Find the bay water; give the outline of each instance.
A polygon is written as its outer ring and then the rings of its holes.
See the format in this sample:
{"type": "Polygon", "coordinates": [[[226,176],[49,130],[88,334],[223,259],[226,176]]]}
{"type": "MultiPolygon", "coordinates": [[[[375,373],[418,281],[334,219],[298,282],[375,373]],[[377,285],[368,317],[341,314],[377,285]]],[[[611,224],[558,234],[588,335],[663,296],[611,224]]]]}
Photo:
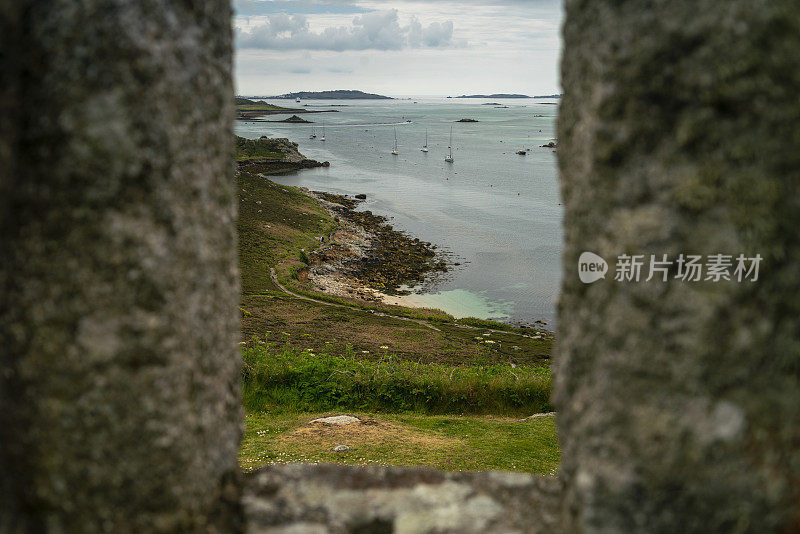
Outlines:
{"type": "MultiPolygon", "coordinates": [[[[306,100],[299,104],[286,100],[267,100],[272,104],[316,110],[335,109],[335,113],[301,114],[313,124],[236,121],[236,135],[249,138],[284,137],[298,143],[300,152],[312,159],[331,162],[330,167],[309,169],[270,178],[278,183],[347,195],[366,194],[368,199],[358,207],[390,218],[390,224],[447,252],[456,265],[446,275],[420,288],[408,298],[417,305],[438,308],[461,318],[466,316],[520,323],[544,320],[551,329],[555,324],[555,304],[561,280],[562,214],[554,149],[539,147],[554,140],[558,100],[538,99],[463,99],[439,97],[414,97],[391,100],[306,100]],[[454,163],[445,163],[452,130],[454,163]],[[429,153],[422,152],[427,130],[429,153]],[[396,134],[399,156],[392,155],[396,134]],[[465,117],[479,122],[455,122],[465,117]],[[318,138],[308,139],[314,127],[318,138]],[[524,157],[516,152],[529,149],[524,157]]],[[[263,117],[271,121],[287,118],[289,114],[263,117]]]]}

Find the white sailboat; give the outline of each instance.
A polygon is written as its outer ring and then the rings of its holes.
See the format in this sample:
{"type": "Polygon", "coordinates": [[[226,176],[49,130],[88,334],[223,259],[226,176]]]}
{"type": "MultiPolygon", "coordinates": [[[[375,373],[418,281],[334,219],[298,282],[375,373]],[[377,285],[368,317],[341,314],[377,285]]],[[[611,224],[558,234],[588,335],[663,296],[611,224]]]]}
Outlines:
{"type": "Polygon", "coordinates": [[[394,147],[391,153],[391,154],[395,155],[399,155],[397,143],[397,141],[396,126],[394,129],[395,142],[394,140],[394,147]]]}
{"type": "Polygon", "coordinates": [[[427,145],[428,143],[428,132],[426,128],[426,138],[425,143],[421,149],[422,152],[427,153],[429,150],[427,145]]]}
{"type": "Polygon", "coordinates": [[[315,139],[317,137],[315,131],[315,129],[312,125],[312,131],[310,135],[309,134],[309,139],[315,139]]]}
{"type": "Polygon", "coordinates": [[[323,142],[326,140],[325,133],[325,124],[323,119],[322,130],[322,135],[320,139],[320,141],[324,141],[323,142]]]}
{"type": "Polygon", "coordinates": [[[445,156],[444,161],[450,163],[454,162],[454,160],[452,152],[452,125],[451,127],[450,138],[449,155],[445,156]]]}

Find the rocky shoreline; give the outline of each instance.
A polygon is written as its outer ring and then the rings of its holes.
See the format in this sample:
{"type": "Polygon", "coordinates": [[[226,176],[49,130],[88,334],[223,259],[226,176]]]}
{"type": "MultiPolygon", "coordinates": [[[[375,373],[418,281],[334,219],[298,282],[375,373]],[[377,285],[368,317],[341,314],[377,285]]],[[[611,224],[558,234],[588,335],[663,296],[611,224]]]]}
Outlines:
{"type": "Polygon", "coordinates": [[[307,158],[298,151],[299,145],[286,138],[271,138],[263,137],[257,140],[270,150],[281,154],[282,158],[266,157],[262,158],[256,157],[236,162],[240,170],[246,169],[251,172],[273,175],[307,168],[324,167],[331,166],[328,161],[321,162],[307,158]]]}
{"type": "Polygon", "coordinates": [[[270,115],[293,114],[299,114],[304,113],[308,114],[327,113],[331,113],[340,112],[337,110],[315,110],[299,108],[285,108],[283,109],[246,110],[237,110],[236,120],[252,122],[281,122],[279,121],[273,121],[261,118],[262,117],[270,115]]]}
{"type": "MultiPolygon", "coordinates": [[[[319,237],[322,246],[308,255],[307,266],[297,272],[299,282],[311,282],[313,289],[337,296],[416,307],[414,303],[403,298],[410,293],[404,287],[415,287],[434,281],[449,270],[447,256],[430,243],[419,240],[393,228],[385,217],[356,209],[366,198],[362,193],[353,197],[299,188],[313,199],[337,221],[336,229],[329,235],[319,237]]],[[[326,167],[331,164],[310,159],[300,153],[298,144],[284,138],[264,138],[251,141],[239,137],[239,157],[252,156],[237,162],[239,170],[265,176],[280,174],[306,168],[326,167]],[[281,157],[258,157],[258,150],[270,154],[281,157]]],[[[451,261],[452,266],[460,264],[451,261]]]]}
{"type": "Polygon", "coordinates": [[[384,217],[368,211],[359,211],[355,209],[362,200],[324,192],[305,190],[308,194],[323,206],[339,223],[332,235],[323,238],[323,245],[309,256],[309,266],[301,276],[321,291],[338,296],[394,304],[413,305],[403,301],[402,296],[409,294],[401,287],[423,284],[432,276],[448,272],[448,264],[443,254],[437,252],[436,246],[412,237],[393,228],[384,217]]]}
{"type": "Polygon", "coordinates": [[[321,162],[311,159],[302,159],[298,161],[291,161],[279,159],[264,158],[262,159],[255,159],[243,161],[237,163],[239,169],[242,170],[246,169],[251,172],[273,175],[302,169],[331,166],[328,161],[321,162]]]}

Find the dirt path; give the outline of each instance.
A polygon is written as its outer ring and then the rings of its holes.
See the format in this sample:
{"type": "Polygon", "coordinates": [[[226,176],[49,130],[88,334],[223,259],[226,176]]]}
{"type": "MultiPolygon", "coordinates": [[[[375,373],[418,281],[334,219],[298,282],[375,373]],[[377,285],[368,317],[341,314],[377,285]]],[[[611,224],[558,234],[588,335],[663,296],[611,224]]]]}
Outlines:
{"type": "MultiPolygon", "coordinates": [[[[341,308],[355,309],[355,307],[344,304],[330,302],[316,299],[295,293],[285,287],[279,282],[274,268],[270,268],[270,276],[272,281],[280,291],[293,297],[323,305],[341,308]]],[[[511,331],[453,323],[447,323],[454,327],[464,329],[485,331],[513,335],[534,340],[539,337],[535,336],[511,331]]],[[[360,310],[381,317],[386,317],[416,323],[438,332],[441,332],[441,330],[423,320],[394,315],[373,310],[360,310]]]]}
{"type": "MultiPolygon", "coordinates": [[[[270,275],[273,283],[283,292],[296,298],[328,306],[354,309],[354,307],[343,304],[335,303],[316,299],[295,293],[283,286],[278,280],[274,268],[270,268],[270,275]]],[[[424,321],[416,319],[388,314],[371,310],[363,310],[364,312],[373,314],[378,316],[407,321],[419,324],[435,331],[440,332],[441,330],[424,321]]]]}

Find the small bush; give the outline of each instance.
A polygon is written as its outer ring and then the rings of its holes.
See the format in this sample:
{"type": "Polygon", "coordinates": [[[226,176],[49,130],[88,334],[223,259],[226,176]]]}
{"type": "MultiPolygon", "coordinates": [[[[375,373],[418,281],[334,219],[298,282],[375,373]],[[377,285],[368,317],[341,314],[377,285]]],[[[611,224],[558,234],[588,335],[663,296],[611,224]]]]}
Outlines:
{"type": "Polygon", "coordinates": [[[511,325],[496,321],[481,319],[473,317],[468,317],[459,319],[455,321],[461,324],[481,328],[508,331],[515,331],[519,329],[511,325]]]}

